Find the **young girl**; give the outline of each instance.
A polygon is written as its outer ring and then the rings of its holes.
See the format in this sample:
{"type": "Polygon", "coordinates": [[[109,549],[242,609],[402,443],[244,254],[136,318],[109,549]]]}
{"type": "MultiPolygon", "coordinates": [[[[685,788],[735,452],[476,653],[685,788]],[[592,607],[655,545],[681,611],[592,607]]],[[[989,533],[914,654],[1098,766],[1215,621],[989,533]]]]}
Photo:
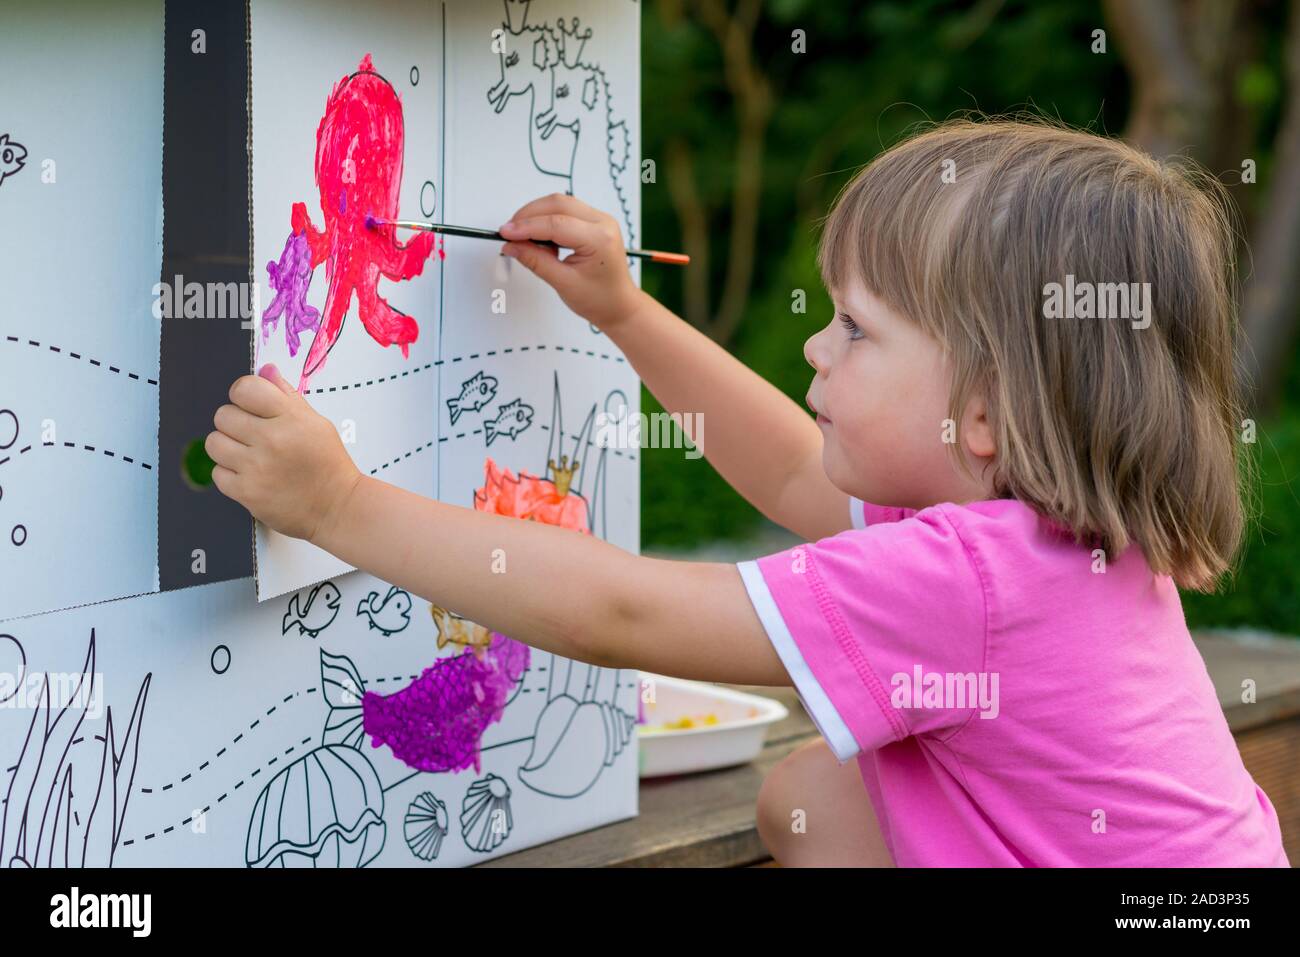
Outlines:
{"type": "Polygon", "coordinates": [[[759,797],[759,829],[778,863],[811,865],[1288,866],[1273,806],[1245,769],[1183,616],[1176,585],[1208,590],[1229,567],[1242,533],[1233,366],[1232,239],[1220,201],[1188,174],[1115,141],[1039,124],[951,121],[888,150],[849,182],[826,221],[818,257],[836,312],[803,348],[815,373],[806,399],[816,419],[636,287],[630,277],[616,221],[565,194],[529,202],[502,229],[508,254],[554,287],[567,306],[608,334],[666,409],[705,415],[708,461],[759,510],[810,543],[738,565],[638,558],[592,536],[429,500],[358,472],[334,430],[273,368],[236,380],[207,440],[217,486],[267,524],[508,637],[582,662],[720,682],[794,686],[825,740],[798,750],[769,776],[759,797]],[[564,259],[531,240],[551,240],[574,251],[564,259]],[[490,573],[496,549],[504,549],[508,574],[490,573]],[[576,587],[553,588],[558,566],[576,587]]]}

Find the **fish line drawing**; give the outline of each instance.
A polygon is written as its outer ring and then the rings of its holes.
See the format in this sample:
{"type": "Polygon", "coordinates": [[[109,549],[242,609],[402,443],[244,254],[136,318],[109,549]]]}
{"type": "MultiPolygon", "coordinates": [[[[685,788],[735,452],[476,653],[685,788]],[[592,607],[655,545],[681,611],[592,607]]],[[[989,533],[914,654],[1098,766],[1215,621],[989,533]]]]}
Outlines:
{"type": "Polygon", "coordinates": [[[378,591],[372,591],[360,601],[357,610],[357,616],[367,618],[368,630],[378,630],[386,637],[405,630],[410,623],[410,614],[412,603],[410,594],[396,586],[391,586],[382,599],[378,591]]]}
{"type": "Polygon", "coordinates": [[[462,414],[467,411],[480,411],[495,398],[498,381],[495,377],[485,375],[484,371],[480,371],[469,379],[463,382],[459,394],[446,400],[450,415],[450,424],[455,425],[462,414]]]}
{"type": "Polygon", "coordinates": [[[484,421],[485,444],[490,447],[494,440],[503,435],[515,440],[532,422],[534,411],[532,406],[523,403],[521,399],[515,399],[499,407],[497,415],[491,420],[484,421]]]}
{"type": "Polygon", "coordinates": [[[112,867],[120,842],[139,758],[140,737],[152,673],[144,675],[124,730],[116,723],[113,707],[105,706],[102,731],[87,723],[88,711],[96,709],[100,694],[96,664],[96,633],[92,627],[84,664],[69,690],[65,681],[58,686],[68,691],[66,704],[55,698],[49,673],[42,674],[32,718],[13,764],[5,769],[9,776],[0,817],[0,860],[8,867],[112,867]]]}
{"type": "Polygon", "coordinates": [[[282,634],[286,634],[296,625],[300,634],[315,638],[334,621],[341,606],[341,592],[331,580],[314,585],[300,601],[301,591],[290,596],[282,622],[282,634]]]}
{"type": "Polygon", "coordinates": [[[23,145],[11,139],[10,133],[0,134],[0,187],[6,179],[20,172],[25,165],[28,152],[23,145]]]}

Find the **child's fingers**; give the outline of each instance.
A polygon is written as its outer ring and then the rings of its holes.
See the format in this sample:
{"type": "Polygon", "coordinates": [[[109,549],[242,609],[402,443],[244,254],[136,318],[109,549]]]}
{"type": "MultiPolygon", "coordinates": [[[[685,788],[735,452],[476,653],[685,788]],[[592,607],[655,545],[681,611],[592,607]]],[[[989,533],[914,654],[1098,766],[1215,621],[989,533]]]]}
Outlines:
{"type": "Polygon", "coordinates": [[[249,374],[240,377],[232,384],[229,394],[230,401],[242,409],[255,415],[265,418],[280,414],[286,409],[289,396],[281,388],[266,378],[249,374]]]}
{"type": "Polygon", "coordinates": [[[241,501],[242,483],[236,472],[219,464],[213,468],[212,477],[215,485],[222,494],[237,501],[241,501]]]}
{"type": "Polygon", "coordinates": [[[527,242],[509,242],[502,249],[503,254],[516,259],[546,282],[556,288],[561,289],[568,278],[566,268],[557,255],[557,250],[527,242]]]}
{"type": "Polygon", "coordinates": [[[214,425],[218,431],[245,446],[253,445],[258,435],[257,430],[263,419],[235,405],[226,404],[219,407],[213,418],[214,425]]]}
{"type": "Polygon", "coordinates": [[[599,211],[571,195],[562,193],[552,193],[529,202],[520,208],[510,217],[510,221],[517,222],[523,219],[552,214],[562,214],[592,222],[599,222],[602,215],[599,211]]]}
{"type": "Polygon", "coordinates": [[[514,242],[523,240],[549,241],[578,252],[594,252],[606,237],[604,231],[595,223],[563,214],[553,213],[523,219],[502,225],[500,232],[508,240],[514,242]]]}
{"type": "MultiPolygon", "coordinates": [[[[270,381],[287,394],[295,394],[297,390],[289,381],[284,378],[274,363],[266,363],[259,370],[257,375],[270,381]]],[[[420,238],[427,237],[431,241],[435,237],[430,233],[426,233],[420,238]]]]}
{"type": "Polygon", "coordinates": [[[208,434],[204,444],[205,450],[214,463],[235,473],[240,472],[247,461],[248,447],[238,442],[221,431],[213,431],[208,434]]]}

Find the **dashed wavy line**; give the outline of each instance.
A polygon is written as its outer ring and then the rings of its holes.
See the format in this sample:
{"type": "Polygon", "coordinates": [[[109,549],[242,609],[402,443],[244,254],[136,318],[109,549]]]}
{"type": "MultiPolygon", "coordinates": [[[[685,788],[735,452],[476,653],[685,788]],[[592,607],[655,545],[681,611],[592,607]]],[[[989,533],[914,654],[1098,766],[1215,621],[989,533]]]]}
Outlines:
{"type": "MultiPolygon", "coordinates": [[[[111,372],[125,375],[131,379],[143,382],[149,385],[158,386],[158,380],[144,377],[134,372],[126,371],[119,367],[68,349],[46,343],[45,348],[54,353],[65,355],[78,360],[84,359],[92,365],[106,369],[111,372]]],[[[17,344],[26,344],[39,349],[43,346],[38,340],[26,339],[11,335],[6,335],[5,340],[17,344]]]]}
{"type": "Polygon", "coordinates": [[[565,352],[622,363],[627,362],[624,356],[571,346],[549,346],[541,344],[533,346],[507,347],[436,360],[417,367],[389,375],[360,381],[355,383],[309,389],[305,394],[311,395],[355,390],[392,381],[440,366],[475,360],[482,358],[521,352],[550,350],[556,352],[565,352]]]}
{"type": "MultiPolygon", "coordinates": [[[[99,451],[104,455],[111,458],[117,459],[126,463],[138,465],[144,469],[153,470],[153,465],[130,456],[104,448],[99,448],[86,444],[79,446],[75,442],[65,441],[61,443],[44,442],[37,446],[29,444],[18,450],[17,455],[21,455],[37,447],[44,447],[48,448],[59,446],[70,448],[80,448],[86,451],[93,452],[99,451]]],[[[0,457],[0,465],[9,462],[13,456],[0,457]]]]}

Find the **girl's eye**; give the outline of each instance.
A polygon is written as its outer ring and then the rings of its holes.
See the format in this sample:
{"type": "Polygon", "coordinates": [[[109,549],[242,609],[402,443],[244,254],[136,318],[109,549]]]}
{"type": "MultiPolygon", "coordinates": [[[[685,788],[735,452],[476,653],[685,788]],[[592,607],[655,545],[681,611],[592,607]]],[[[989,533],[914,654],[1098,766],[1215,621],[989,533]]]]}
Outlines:
{"type": "Polygon", "coordinates": [[[841,323],[848,332],[850,339],[857,339],[861,338],[863,334],[861,329],[851,317],[843,313],[839,313],[838,317],[841,323]]]}

